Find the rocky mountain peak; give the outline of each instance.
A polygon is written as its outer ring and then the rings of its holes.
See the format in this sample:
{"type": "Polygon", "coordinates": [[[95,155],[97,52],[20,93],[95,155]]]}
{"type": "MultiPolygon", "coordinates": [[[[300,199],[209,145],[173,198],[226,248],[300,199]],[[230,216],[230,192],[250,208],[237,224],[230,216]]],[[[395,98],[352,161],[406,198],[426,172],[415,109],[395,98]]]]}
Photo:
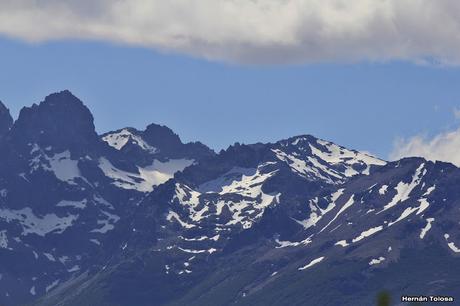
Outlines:
{"type": "Polygon", "coordinates": [[[32,105],[31,107],[24,107],[20,112],[19,117],[12,127],[11,132],[11,141],[24,144],[36,143],[40,146],[50,146],[55,147],[60,150],[65,149],[72,149],[77,150],[99,141],[93,121],[93,117],[88,108],[76,97],[69,90],[65,90],[60,92],[49,95],[41,103],[32,105]]]}
{"type": "Polygon", "coordinates": [[[11,127],[13,123],[13,119],[10,113],[8,108],[0,101],[0,139],[8,132],[11,127]]]}

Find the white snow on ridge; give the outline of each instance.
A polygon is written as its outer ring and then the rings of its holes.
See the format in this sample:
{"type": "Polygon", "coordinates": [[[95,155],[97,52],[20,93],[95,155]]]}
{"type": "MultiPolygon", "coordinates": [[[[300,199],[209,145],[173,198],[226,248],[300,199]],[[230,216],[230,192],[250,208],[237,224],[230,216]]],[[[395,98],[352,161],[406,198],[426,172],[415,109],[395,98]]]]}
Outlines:
{"type": "Polygon", "coordinates": [[[308,229],[312,226],[316,226],[317,223],[322,219],[324,215],[330,211],[336,206],[336,202],[339,197],[343,194],[344,190],[344,189],[341,188],[331,195],[330,203],[329,203],[327,208],[325,209],[321,209],[321,208],[317,206],[318,200],[318,198],[309,201],[310,210],[311,210],[309,218],[306,219],[301,221],[294,219],[294,221],[295,221],[304,227],[304,229],[308,229]]]}
{"type": "Polygon", "coordinates": [[[100,241],[96,239],[90,239],[89,241],[97,245],[101,245],[100,241]]]}
{"type": "Polygon", "coordinates": [[[385,259],[385,257],[380,257],[377,259],[372,259],[369,263],[370,266],[375,265],[382,263],[385,259]]]}
{"type": "Polygon", "coordinates": [[[369,230],[363,232],[357,237],[352,240],[353,243],[355,243],[374,234],[382,230],[383,228],[383,226],[377,226],[379,227],[374,227],[369,229],[369,230]]]}
{"type": "Polygon", "coordinates": [[[74,180],[78,178],[86,179],[81,176],[81,173],[78,167],[78,160],[71,159],[70,151],[67,150],[63,152],[55,154],[50,157],[39,148],[35,143],[32,152],[33,153],[38,151],[37,155],[30,161],[31,172],[35,171],[41,167],[43,169],[47,171],[53,172],[57,179],[58,179],[69,184],[76,184],[74,180]]]}
{"type": "Polygon", "coordinates": [[[110,146],[118,150],[120,150],[127,144],[129,140],[131,140],[144,150],[150,153],[157,153],[158,149],[147,144],[141,137],[131,133],[128,129],[124,129],[117,133],[108,134],[101,139],[106,142],[110,146]]]}
{"type": "Polygon", "coordinates": [[[262,173],[260,167],[256,169],[235,167],[217,179],[209,181],[200,185],[197,189],[201,192],[212,193],[217,193],[221,195],[231,193],[237,193],[248,197],[255,198],[261,194],[261,185],[268,179],[274,175],[276,171],[266,173],[262,173]]]}
{"type": "MultiPolygon", "coordinates": [[[[309,165],[305,161],[298,158],[292,155],[287,154],[280,150],[276,149],[272,149],[276,156],[279,160],[285,162],[292,170],[292,171],[304,176],[308,177],[312,176],[320,179],[331,184],[334,184],[334,181],[330,178],[323,175],[317,167],[309,165]]],[[[340,174],[335,174],[339,176],[333,176],[340,178],[340,174]]],[[[329,171],[333,171],[332,169],[329,171]]]]}
{"type": "Polygon", "coordinates": [[[120,150],[126,145],[129,140],[132,133],[131,133],[127,130],[122,130],[121,132],[109,134],[101,138],[104,141],[110,146],[118,150],[120,150]]]}
{"type": "Polygon", "coordinates": [[[420,235],[420,239],[424,239],[424,238],[429,230],[430,230],[432,225],[430,224],[435,221],[435,218],[428,218],[426,220],[427,222],[426,226],[422,229],[420,235]]]}
{"type": "Polygon", "coordinates": [[[343,240],[336,242],[335,245],[345,247],[349,245],[346,240],[343,240]]]}
{"type": "Polygon", "coordinates": [[[201,193],[194,190],[187,186],[182,184],[176,183],[175,186],[175,194],[174,198],[178,199],[179,203],[184,206],[189,206],[194,207],[198,205],[199,203],[199,198],[201,194],[201,193]]]}
{"type": "Polygon", "coordinates": [[[460,253],[460,249],[452,242],[449,242],[451,243],[448,243],[449,248],[456,253],[460,253]]]}
{"type": "Polygon", "coordinates": [[[46,287],[45,292],[47,293],[51,290],[55,288],[60,282],[60,280],[57,280],[55,281],[48,286],[46,287]]]}
{"type": "Polygon", "coordinates": [[[179,238],[185,241],[202,241],[209,240],[218,241],[220,237],[220,235],[218,234],[212,237],[205,236],[201,236],[194,238],[188,238],[181,236],[179,236],[179,238]]]}
{"type": "Polygon", "coordinates": [[[351,195],[349,199],[340,209],[331,221],[322,229],[321,229],[320,233],[325,229],[332,223],[346,210],[354,204],[354,195],[351,195]]]}
{"type": "Polygon", "coordinates": [[[382,185],[382,186],[379,190],[379,194],[382,195],[386,194],[388,187],[388,185],[382,185]]]}
{"type": "MultiPolygon", "coordinates": [[[[454,242],[448,242],[448,246],[452,251],[456,253],[460,253],[460,248],[457,247],[454,242]]],[[[450,237],[450,235],[446,233],[444,236],[445,240],[448,241],[450,237]]]]}
{"type": "MultiPolygon", "coordinates": [[[[312,211],[310,214],[309,218],[306,219],[301,221],[298,220],[293,218],[293,220],[297,222],[298,224],[302,225],[304,229],[307,229],[313,226],[316,226],[317,222],[323,217],[316,212],[317,211],[312,211]]],[[[311,209],[311,206],[310,207],[311,209]]]]}
{"type": "Polygon", "coordinates": [[[321,262],[326,258],[324,257],[320,257],[318,258],[311,261],[311,262],[304,266],[299,268],[298,270],[300,271],[305,270],[321,262]]]}
{"type": "MultiPolygon", "coordinates": [[[[311,157],[308,157],[308,159],[314,167],[315,167],[322,170],[324,172],[331,176],[341,179],[342,177],[342,176],[338,174],[333,170],[329,168],[321,163],[315,158],[311,157]]],[[[348,168],[345,172],[345,176],[347,176],[347,174],[346,174],[349,169],[348,168]]]]}
{"type": "Polygon", "coordinates": [[[52,254],[48,253],[43,253],[43,254],[49,261],[56,262],[56,260],[54,256],[52,254]]]}
{"type": "Polygon", "coordinates": [[[424,192],[423,196],[427,196],[431,194],[436,188],[436,185],[429,187],[425,193],[424,192]]]}
{"type": "Polygon", "coordinates": [[[198,191],[202,193],[215,193],[224,194],[230,192],[234,192],[239,186],[245,189],[251,185],[263,182],[267,178],[264,174],[264,177],[260,177],[260,174],[256,168],[250,168],[234,167],[217,178],[203,183],[198,187],[198,191]]]}
{"type": "Polygon", "coordinates": [[[422,178],[426,173],[426,168],[422,174],[422,169],[425,167],[423,162],[417,169],[412,177],[412,181],[408,184],[403,182],[399,182],[395,189],[397,192],[391,201],[386,205],[385,205],[383,209],[376,214],[378,214],[397,205],[398,203],[406,201],[409,197],[409,196],[412,191],[420,182],[422,178]]]}
{"type": "Polygon", "coordinates": [[[110,161],[103,157],[99,158],[99,167],[107,177],[109,177],[115,181],[113,184],[124,189],[134,189],[143,192],[151,192],[154,186],[160,185],[173,177],[176,172],[181,171],[192,164],[193,164],[194,160],[182,159],[173,159],[166,162],[162,162],[155,159],[152,165],[145,167],[138,167],[138,173],[133,173],[116,168],[110,161]]]}
{"type": "Polygon", "coordinates": [[[411,207],[407,207],[398,218],[397,220],[388,223],[388,227],[391,226],[396,223],[406,218],[410,215],[417,210],[419,209],[417,208],[411,207]]]}
{"type": "Polygon", "coordinates": [[[165,162],[162,162],[158,160],[154,160],[153,164],[149,166],[145,167],[139,167],[140,176],[152,185],[159,185],[164,183],[173,177],[176,172],[182,171],[186,168],[194,163],[194,159],[171,159],[165,162]]]}
{"type": "Polygon", "coordinates": [[[344,189],[342,188],[336,191],[336,192],[332,194],[331,199],[332,203],[335,205],[336,200],[344,193],[344,189]]]}
{"type": "Polygon", "coordinates": [[[426,198],[422,198],[417,201],[420,202],[420,207],[419,205],[418,210],[416,214],[418,215],[428,208],[429,207],[429,203],[426,198]]]}
{"type": "Polygon", "coordinates": [[[184,252],[194,254],[198,254],[207,253],[211,254],[217,251],[215,248],[211,248],[206,250],[201,250],[187,249],[179,247],[176,248],[184,252]]]}
{"type": "Polygon", "coordinates": [[[312,242],[311,237],[311,236],[299,242],[285,241],[281,241],[278,239],[275,240],[275,242],[279,245],[275,248],[295,247],[302,245],[306,246],[312,242]]]}
{"type": "Polygon", "coordinates": [[[60,217],[55,214],[47,214],[42,217],[38,217],[32,212],[31,208],[27,207],[20,210],[0,209],[0,219],[4,219],[5,221],[9,223],[13,221],[16,221],[20,223],[23,229],[22,235],[35,234],[40,236],[44,236],[49,233],[61,233],[69,227],[72,226],[73,222],[78,219],[79,215],[67,215],[63,217],[60,217]]]}
{"type": "Polygon", "coordinates": [[[102,225],[102,227],[95,229],[94,229],[89,232],[95,233],[99,233],[104,234],[114,229],[115,225],[114,224],[120,220],[120,217],[118,216],[105,211],[101,211],[101,213],[107,218],[96,221],[98,225],[102,225]]]}
{"type": "Polygon", "coordinates": [[[364,174],[368,174],[369,169],[370,165],[385,165],[386,162],[370,155],[361,152],[348,150],[333,143],[321,140],[318,140],[317,143],[327,148],[328,152],[324,152],[320,150],[316,147],[310,144],[309,145],[313,155],[315,155],[329,164],[333,165],[338,164],[342,164],[347,167],[344,173],[345,177],[350,177],[354,175],[359,174],[359,172],[352,168],[352,165],[357,164],[365,164],[369,167],[362,172],[364,174]]]}
{"type": "Polygon", "coordinates": [[[59,154],[54,155],[53,157],[49,159],[50,166],[49,170],[53,172],[58,179],[62,181],[71,182],[76,178],[81,177],[80,171],[78,167],[78,161],[70,159],[70,154],[69,150],[59,154]]]}
{"type": "MultiPolygon", "coordinates": [[[[203,219],[215,215],[220,215],[225,207],[231,212],[232,218],[224,225],[227,226],[241,224],[244,229],[250,228],[255,221],[261,217],[266,207],[278,203],[280,194],[265,194],[262,190],[262,186],[264,182],[275,174],[277,170],[265,174],[262,169],[265,164],[256,168],[243,168],[235,167],[226,173],[217,178],[199,185],[197,191],[183,184],[176,184],[176,192],[174,198],[189,211],[188,220],[193,222],[199,222],[203,219]],[[206,203],[205,205],[199,206],[200,202],[200,197],[205,194],[217,194],[221,196],[229,194],[241,195],[243,199],[234,200],[231,198],[218,198],[214,201],[206,203]]],[[[193,225],[181,220],[183,226],[189,227],[193,225]]],[[[169,214],[168,219],[177,219],[175,215],[169,214]]]]}
{"type": "Polygon", "coordinates": [[[189,229],[195,227],[195,225],[194,224],[190,224],[181,220],[180,216],[175,212],[171,211],[170,210],[168,214],[166,217],[167,220],[171,222],[172,222],[173,219],[177,221],[182,227],[189,229]]]}
{"type": "Polygon", "coordinates": [[[76,272],[80,270],[80,267],[78,265],[74,265],[73,267],[67,270],[67,272],[71,273],[76,272]]]}
{"type": "Polygon", "coordinates": [[[388,226],[391,226],[396,223],[406,218],[414,212],[417,211],[416,214],[417,215],[421,214],[424,211],[429,207],[429,203],[428,202],[425,198],[422,198],[417,201],[421,204],[417,207],[407,207],[402,213],[398,219],[394,221],[389,223],[388,226]]]}

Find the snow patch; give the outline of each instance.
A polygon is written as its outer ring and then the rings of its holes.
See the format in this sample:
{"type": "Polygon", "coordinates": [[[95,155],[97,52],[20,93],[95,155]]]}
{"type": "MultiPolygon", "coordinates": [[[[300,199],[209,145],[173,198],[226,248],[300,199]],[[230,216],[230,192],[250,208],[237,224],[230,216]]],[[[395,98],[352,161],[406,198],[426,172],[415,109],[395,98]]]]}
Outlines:
{"type": "Polygon", "coordinates": [[[380,226],[371,228],[370,229],[363,232],[357,237],[352,240],[353,243],[355,243],[374,234],[382,230],[383,228],[383,226],[380,226]]]}
{"type": "Polygon", "coordinates": [[[45,292],[46,290],[46,294],[47,293],[51,290],[55,288],[60,282],[60,280],[57,280],[55,281],[48,286],[47,285],[45,292]]]}
{"type": "Polygon", "coordinates": [[[328,164],[335,165],[340,164],[345,167],[344,176],[350,177],[360,173],[354,169],[352,165],[359,164],[364,164],[368,167],[361,173],[368,176],[371,165],[385,165],[386,162],[367,154],[361,152],[348,150],[333,143],[322,140],[317,140],[317,143],[325,147],[329,152],[325,152],[319,149],[311,144],[309,144],[312,154],[316,156],[324,161],[328,164]]]}
{"type": "Polygon", "coordinates": [[[74,266],[66,271],[70,272],[68,273],[71,273],[76,272],[80,270],[80,267],[77,265],[74,266]]]}
{"type": "Polygon", "coordinates": [[[397,192],[391,201],[386,205],[385,205],[383,209],[376,214],[378,214],[397,205],[398,203],[406,201],[414,188],[419,184],[422,178],[425,174],[427,169],[422,173],[425,164],[423,162],[416,170],[412,178],[412,181],[408,184],[403,182],[399,182],[395,189],[397,192]]]}
{"type": "Polygon", "coordinates": [[[47,154],[40,150],[40,153],[35,156],[30,162],[30,165],[32,169],[31,172],[41,168],[47,171],[53,172],[56,178],[60,180],[69,184],[75,185],[76,184],[74,180],[77,178],[81,178],[85,180],[81,175],[78,165],[78,160],[71,159],[71,153],[67,150],[63,152],[55,154],[50,157],[47,154]]]}
{"type": "Polygon", "coordinates": [[[429,187],[425,193],[424,192],[423,196],[427,196],[429,195],[435,190],[436,186],[436,185],[429,187]]]}
{"type": "Polygon", "coordinates": [[[372,259],[369,263],[370,266],[375,265],[377,265],[381,263],[385,260],[385,257],[380,257],[377,259],[372,259]]]}
{"type": "Polygon", "coordinates": [[[173,219],[177,221],[182,227],[189,229],[195,227],[195,225],[187,223],[187,222],[182,221],[180,217],[177,213],[170,210],[166,218],[169,222],[172,222],[173,219]]]}
{"type": "Polygon", "coordinates": [[[101,245],[100,241],[96,239],[90,239],[90,243],[91,242],[97,245],[101,245]]]}
{"type": "Polygon", "coordinates": [[[22,235],[35,234],[40,236],[44,236],[50,233],[54,233],[58,234],[64,232],[68,227],[72,226],[73,222],[78,219],[79,215],[69,215],[62,217],[60,217],[55,214],[47,214],[42,217],[38,217],[33,213],[31,208],[27,207],[20,210],[0,209],[0,219],[4,219],[8,223],[15,221],[19,222],[23,229],[22,235]]]}
{"type": "Polygon", "coordinates": [[[388,185],[383,185],[379,190],[379,194],[381,195],[385,195],[387,191],[388,187],[388,185]]]}
{"type": "Polygon", "coordinates": [[[183,248],[179,247],[176,247],[180,250],[187,253],[196,254],[208,253],[211,254],[217,251],[217,249],[213,248],[200,250],[188,249],[183,248]]]}
{"type": "MultiPolygon", "coordinates": [[[[287,154],[280,150],[276,149],[272,149],[276,156],[279,160],[286,163],[290,167],[293,172],[297,173],[302,176],[307,177],[318,179],[318,178],[328,183],[333,184],[336,182],[330,178],[324,175],[325,172],[321,169],[318,168],[314,165],[310,165],[305,161],[298,158],[292,155],[287,154]]],[[[341,178],[339,174],[335,174],[334,177],[341,178]]]]}
{"type": "Polygon", "coordinates": [[[354,204],[354,195],[351,195],[349,199],[340,209],[331,221],[322,229],[321,229],[320,233],[336,220],[342,213],[354,204]]]}
{"type": "MultiPolygon", "coordinates": [[[[456,253],[460,253],[460,248],[457,247],[454,242],[448,242],[448,246],[452,251],[456,253]]],[[[446,233],[444,236],[445,240],[448,241],[450,237],[450,235],[446,233]]]]}
{"type": "Polygon", "coordinates": [[[435,218],[427,218],[426,220],[427,222],[426,226],[422,229],[420,235],[420,239],[424,239],[424,238],[427,233],[431,228],[432,227],[431,223],[435,221],[435,218]]]}
{"type": "Polygon", "coordinates": [[[388,223],[388,227],[391,226],[396,223],[406,218],[410,215],[417,210],[419,209],[417,208],[411,207],[407,207],[398,218],[397,220],[388,223]]]}
{"type": "Polygon", "coordinates": [[[300,271],[305,270],[321,262],[326,258],[324,257],[320,257],[318,258],[311,261],[311,262],[304,266],[299,268],[298,270],[300,271]]]}
{"type": "Polygon", "coordinates": [[[279,239],[275,239],[275,240],[278,245],[276,248],[295,247],[302,245],[307,245],[311,243],[311,241],[312,243],[311,236],[299,242],[285,241],[280,241],[279,239]]]}
{"type": "Polygon", "coordinates": [[[43,253],[44,256],[50,261],[55,262],[56,260],[54,256],[52,254],[48,253],[43,253]]]}
{"type": "Polygon", "coordinates": [[[339,197],[343,194],[344,190],[345,189],[340,189],[331,195],[331,197],[330,202],[327,207],[326,209],[321,209],[321,208],[317,206],[318,202],[318,198],[316,198],[312,200],[310,200],[309,205],[311,212],[309,218],[306,219],[301,221],[294,219],[292,219],[304,227],[304,229],[308,229],[312,226],[316,226],[317,223],[322,219],[324,215],[330,211],[336,206],[336,202],[339,197]]]}
{"type": "Polygon", "coordinates": [[[110,161],[103,157],[99,158],[99,167],[104,173],[108,177],[114,180],[113,184],[124,189],[133,189],[142,192],[151,192],[154,186],[160,185],[173,177],[176,172],[181,171],[192,164],[193,164],[194,160],[184,159],[173,159],[166,162],[162,162],[157,160],[153,161],[152,165],[145,167],[138,167],[138,173],[133,173],[116,168],[110,161]]]}
{"type": "Polygon", "coordinates": [[[118,216],[105,211],[101,211],[101,213],[107,218],[100,220],[98,220],[97,223],[98,225],[102,225],[102,227],[95,229],[94,229],[89,232],[95,233],[99,233],[104,234],[114,229],[115,228],[114,224],[120,220],[120,217],[118,216]]]}
{"type": "Polygon", "coordinates": [[[337,242],[334,244],[340,246],[345,247],[349,245],[346,240],[342,240],[337,242]]]}
{"type": "Polygon", "coordinates": [[[108,134],[101,139],[106,142],[110,146],[117,150],[121,150],[130,140],[144,150],[152,154],[160,151],[156,148],[151,146],[139,136],[134,134],[127,129],[124,129],[119,132],[108,134]]]}

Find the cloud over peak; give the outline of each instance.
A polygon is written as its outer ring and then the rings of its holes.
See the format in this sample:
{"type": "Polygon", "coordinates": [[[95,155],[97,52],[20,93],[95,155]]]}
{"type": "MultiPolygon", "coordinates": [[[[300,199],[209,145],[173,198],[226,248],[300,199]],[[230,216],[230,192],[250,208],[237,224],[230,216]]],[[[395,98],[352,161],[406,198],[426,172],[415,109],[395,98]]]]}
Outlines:
{"type": "Polygon", "coordinates": [[[408,139],[400,139],[396,141],[394,146],[393,151],[390,155],[390,159],[395,160],[404,157],[411,157],[416,156],[423,157],[428,160],[437,161],[435,160],[450,162],[459,167],[460,167],[460,128],[454,131],[444,132],[439,134],[430,139],[419,135],[408,139]]]}
{"type": "Polygon", "coordinates": [[[158,50],[178,52],[209,59],[240,63],[259,64],[306,63],[318,62],[381,61],[394,59],[416,61],[432,60],[445,64],[460,64],[460,2],[453,0],[245,0],[15,0],[0,0],[0,34],[29,41],[46,41],[64,39],[82,39],[107,41],[142,46],[158,50]]]}

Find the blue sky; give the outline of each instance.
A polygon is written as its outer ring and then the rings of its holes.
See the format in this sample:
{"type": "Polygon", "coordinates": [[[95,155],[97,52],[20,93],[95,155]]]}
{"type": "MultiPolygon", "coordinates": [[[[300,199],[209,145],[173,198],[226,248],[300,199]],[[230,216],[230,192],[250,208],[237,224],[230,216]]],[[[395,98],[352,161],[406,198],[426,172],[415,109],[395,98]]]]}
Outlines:
{"type": "Polygon", "coordinates": [[[68,88],[85,102],[94,114],[96,127],[99,133],[127,126],[142,128],[152,122],[164,124],[172,128],[186,141],[200,140],[215,149],[224,148],[236,141],[247,143],[272,141],[300,134],[311,134],[349,147],[368,151],[386,158],[392,149],[394,141],[400,137],[408,138],[418,134],[433,135],[456,128],[457,122],[453,110],[460,105],[460,69],[453,67],[442,68],[397,61],[378,63],[330,64],[253,65],[229,64],[170,53],[160,53],[154,50],[117,44],[71,40],[47,43],[28,43],[2,37],[0,43],[0,98],[11,110],[15,118],[21,107],[40,101],[49,93],[68,88]]]}
{"type": "Polygon", "coordinates": [[[421,156],[434,160],[450,161],[460,166],[460,90],[460,34],[460,1],[362,0],[251,0],[116,0],[51,0],[31,1],[1,0],[0,6],[0,97],[17,117],[20,108],[42,100],[49,93],[69,89],[89,106],[95,117],[97,130],[101,133],[127,126],[142,128],[153,122],[168,125],[186,141],[200,140],[218,151],[235,142],[249,143],[274,141],[298,134],[311,134],[356,149],[369,151],[381,157],[394,159],[406,156],[421,156]]]}

